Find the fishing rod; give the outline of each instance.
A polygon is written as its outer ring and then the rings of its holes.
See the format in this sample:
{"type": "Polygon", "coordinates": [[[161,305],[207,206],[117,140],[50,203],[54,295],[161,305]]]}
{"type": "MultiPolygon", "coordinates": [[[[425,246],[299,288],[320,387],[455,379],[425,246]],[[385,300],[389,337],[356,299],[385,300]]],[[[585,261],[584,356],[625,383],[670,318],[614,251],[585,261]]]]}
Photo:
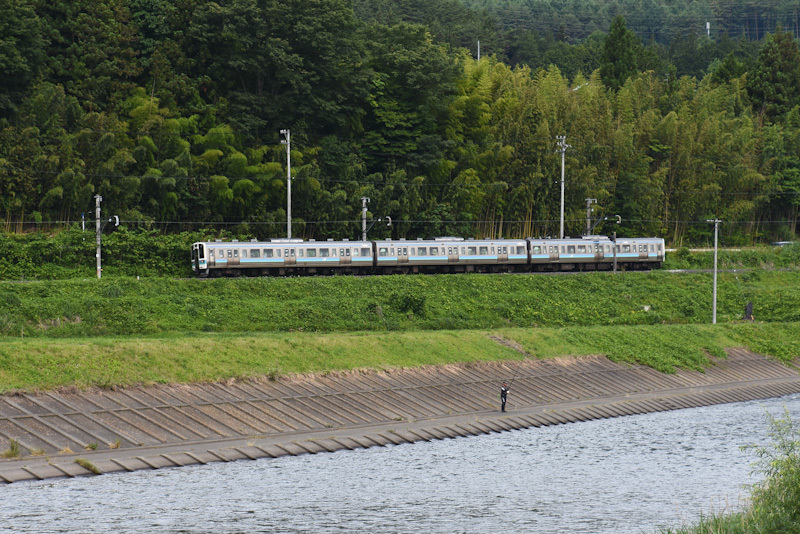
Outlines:
{"type": "Polygon", "coordinates": [[[520,361],[516,368],[511,380],[509,383],[508,388],[510,390],[514,380],[521,366],[522,362],[526,359],[527,359],[527,355],[523,355],[523,359],[521,360],[520,361]]]}

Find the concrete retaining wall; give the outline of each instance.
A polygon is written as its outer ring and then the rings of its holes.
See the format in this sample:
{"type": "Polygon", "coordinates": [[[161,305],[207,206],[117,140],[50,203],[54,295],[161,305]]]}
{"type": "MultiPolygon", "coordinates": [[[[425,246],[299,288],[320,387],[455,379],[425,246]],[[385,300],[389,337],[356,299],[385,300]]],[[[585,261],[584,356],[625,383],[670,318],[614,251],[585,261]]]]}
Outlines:
{"type": "Polygon", "coordinates": [[[0,396],[0,452],[9,450],[13,439],[19,446],[20,458],[0,459],[0,483],[29,480],[313,453],[457,437],[579,421],[780,396],[800,392],[800,376],[796,369],[743,350],[733,349],[726,360],[719,360],[704,373],[683,370],[669,376],[641,366],[615,364],[602,357],[462,365],[408,370],[352,372],[320,376],[282,378],[275,381],[243,381],[220,384],[175,385],[80,392],[49,392],[32,395],[0,396]],[[513,377],[506,414],[499,411],[499,386],[513,377]]]}

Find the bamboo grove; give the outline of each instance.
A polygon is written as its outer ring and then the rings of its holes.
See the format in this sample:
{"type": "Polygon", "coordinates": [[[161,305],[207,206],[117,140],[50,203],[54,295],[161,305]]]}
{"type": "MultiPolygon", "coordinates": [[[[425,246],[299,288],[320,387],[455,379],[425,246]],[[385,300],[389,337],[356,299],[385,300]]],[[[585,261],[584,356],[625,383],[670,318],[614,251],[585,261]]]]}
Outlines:
{"type": "Polygon", "coordinates": [[[328,0],[174,0],[78,0],[67,3],[20,0],[0,0],[0,208],[6,232],[52,231],[93,217],[94,195],[103,196],[103,213],[118,214],[124,225],[168,232],[211,229],[262,238],[286,234],[287,160],[279,130],[291,129],[293,238],[354,238],[360,235],[361,197],[369,197],[370,218],[392,217],[393,226],[375,225],[369,237],[410,238],[439,235],[518,237],[556,235],[559,228],[561,160],[555,136],[567,136],[564,158],[566,234],[579,235],[586,227],[586,202],[591,199],[598,232],[665,237],[674,246],[705,241],[713,228],[705,220],[719,218],[729,245],[795,238],[800,200],[800,50],[792,31],[777,26],[757,41],[745,37],[678,35],[669,43],[645,42],[618,15],[605,30],[577,39],[505,27],[488,12],[453,1],[399,2],[328,0]],[[467,41],[484,34],[486,50],[479,60],[467,41]],[[410,5],[436,12],[414,18],[400,8],[410,5]]]}

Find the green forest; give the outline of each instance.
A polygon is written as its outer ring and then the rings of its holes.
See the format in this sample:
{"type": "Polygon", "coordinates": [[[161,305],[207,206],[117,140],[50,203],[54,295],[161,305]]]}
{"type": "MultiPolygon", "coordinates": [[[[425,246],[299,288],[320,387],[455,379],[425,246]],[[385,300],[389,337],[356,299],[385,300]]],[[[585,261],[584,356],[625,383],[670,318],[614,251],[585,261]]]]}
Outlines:
{"type": "Polygon", "coordinates": [[[197,232],[263,238],[287,235],[287,188],[291,187],[292,238],[360,238],[362,197],[369,198],[369,218],[391,217],[393,225],[375,224],[370,238],[557,236],[564,171],[566,235],[585,232],[588,201],[599,233],[659,236],[676,246],[707,242],[714,231],[708,219],[720,219],[723,244],[738,245],[795,239],[800,201],[800,51],[797,38],[800,1],[696,1],[401,0],[0,0],[0,209],[5,234],[50,233],[94,221],[95,194],[102,196],[102,217],[117,215],[125,229],[162,234],[197,232]],[[566,148],[558,148],[557,136],[565,136],[566,148]]]}

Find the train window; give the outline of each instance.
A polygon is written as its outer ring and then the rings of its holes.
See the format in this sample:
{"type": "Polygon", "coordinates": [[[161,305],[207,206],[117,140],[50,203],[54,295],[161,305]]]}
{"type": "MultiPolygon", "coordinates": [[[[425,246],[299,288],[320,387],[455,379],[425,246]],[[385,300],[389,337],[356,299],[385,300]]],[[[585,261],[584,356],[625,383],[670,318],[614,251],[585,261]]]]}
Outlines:
{"type": "Polygon", "coordinates": [[[427,254],[427,248],[425,247],[419,247],[418,250],[418,255],[421,256],[426,256],[427,254]]]}
{"type": "Polygon", "coordinates": [[[227,252],[227,256],[228,258],[232,258],[233,257],[232,254],[232,250],[228,249],[227,252]]]}
{"type": "Polygon", "coordinates": [[[574,254],[575,252],[575,245],[568,245],[567,248],[567,253],[574,254]]]}
{"type": "Polygon", "coordinates": [[[273,256],[273,250],[271,249],[264,249],[264,258],[272,258],[273,256]]]}
{"type": "Polygon", "coordinates": [[[380,247],[379,250],[379,256],[384,257],[388,255],[388,248],[384,247],[380,247]]]}
{"type": "Polygon", "coordinates": [[[562,254],[566,253],[566,248],[563,244],[561,247],[561,252],[562,254]]]}
{"type": "Polygon", "coordinates": [[[439,254],[439,252],[438,247],[432,247],[431,246],[430,251],[431,256],[435,256],[439,254]]]}
{"type": "Polygon", "coordinates": [[[479,255],[487,255],[488,253],[488,247],[484,246],[480,246],[479,249],[479,255]]]}
{"type": "Polygon", "coordinates": [[[580,253],[584,253],[586,252],[586,248],[585,245],[578,245],[577,252],[580,253]]]}
{"type": "Polygon", "coordinates": [[[281,257],[281,250],[279,249],[276,250],[276,255],[277,257],[281,257]]]}
{"type": "MultiPolygon", "coordinates": [[[[491,247],[491,254],[495,254],[495,247],[491,247]]],[[[498,246],[498,250],[499,252],[499,248],[498,246]]]]}
{"type": "Polygon", "coordinates": [[[243,249],[242,252],[242,258],[247,258],[248,256],[248,249],[243,249]]]}
{"type": "Polygon", "coordinates": [[[348,257],[351,255],[351,251],[348,247],[346,250],[345,248],[345,256],[348,257]]]}
{"type": "Polygon", "coordinates": [[[416,255],[416,249],[417,248],[413,247],[411,249],[411,256],[416,255]]]}
{"type": "MultiPolygon", "coordinates": [[[[533,246],[532,248],[532,252],[536,254],[538,254],[540,251],[541,247],[539,246],[533,246]]],[[[520,252],[519,249],[522,247],[518,247],[518,253],[520,252]]]]}
{"type": "Polygon", "coordinates": [[[395,250],[392,246],[392,248],[390,248],[390,254],[391,256],[395,256],[395,250]]]}
{"type": "Polygon", "coordinates": [[[461,247],[461,254],[464,255],[466,254],[465,249],[466,251],[465,247],[461,247]]]}
{"type": "Polygon", "coordinates": [[[447,250],[448,255],[452,255],[452,247],[448,247],[447,250]]]}
{"type": "Polygon", "coordinates": [[[371,255],[371,249],[369,248],[362,248],[362,254],[361,252],[362,257],[370,257],[371,255]]]}
{"type": "Polygon", "coordinates": [[[408,249],[409,248],[405,247],[403,249],[403,255],[408,256],[408,249]]]}
{"type": "Polygon", "coordinates": [[[250,257],[255,259],[259,259],[260,257],[260,250],[258,249],[250,249],[250,257]]]}
{"type": "Polygon", "coordinates": [[[625,252],[631,252],[629,244],[624,244],[622,247],[622,251],[625,252]]]}
{"type": "Polygon", "coordinates": [[[477,254],[476,249],[477,251],[476,247],[472,246],[470,247],[468,247],[468,254],[471,255],[475,255],[477,254]]]}
{"type": "Polygon", "coordinates": [[[239,256],[239,251],[238,249],[234,249],[234,258],[238,258],[239,256]]]}
{"type": "Polygon", "coordinates": [[[295,257],[296,251],[296,249],[287,249],[287,253],[290,253],[291,257],[295,257]]]}
{"type": "Polygon", "coordinates": [[[297,249],[298,258],[299,257],[304,257],[305,255],[305,249],[297,249]]]}
{"type": "Polygon", "coordinates": [[[339,255],[342,257],[346,256],[345,255],[345,249],[342,248],[341,250],[340,248],[339,255]]]}
{"type": "Polygon", "coordinates": [[[331,256],[336,257],[337,255],[337,249],[333,248],[330,249],[331,256]]]}
{"type": "Polygon", "coordinates": [[[311,257],[315,257],[317,256],[317,252],[316,249],[307,249],[305,253],[307,258],[308,257],[311,258],[311,257]]]}
{"type": "Polygon", "coordinates": [[[320,258],[321,257],[329,257],[330,255],[330,249],[326,248],[321,248],[319,251],[320,258]]]}
{"type": "Polygon", "coordinates": [[[209,256],[212,260],[213,259],[215,258],[214,253],[214,249],[209,249],[209,256]]]}

